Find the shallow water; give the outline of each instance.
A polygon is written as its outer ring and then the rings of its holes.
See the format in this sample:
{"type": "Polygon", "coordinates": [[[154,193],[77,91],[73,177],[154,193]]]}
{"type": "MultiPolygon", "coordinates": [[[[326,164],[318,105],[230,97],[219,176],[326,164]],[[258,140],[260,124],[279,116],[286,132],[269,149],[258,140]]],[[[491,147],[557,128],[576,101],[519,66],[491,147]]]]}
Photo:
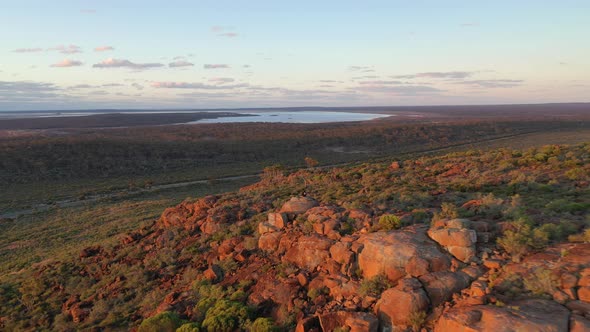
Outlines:
{"type": "Polygon", "coordinates": [[[190,124],[213,123],[257,122],[271,122],[294,123],[316,123],[339,122],[364,121],[390,116],[392,115],[381,114],[363,113],[335,112],[320,111],[270,112],[257,112],[247,111],[248,115],[236,117],[225,117],[210,119],[204,119],[188,123],[190,124]]]}

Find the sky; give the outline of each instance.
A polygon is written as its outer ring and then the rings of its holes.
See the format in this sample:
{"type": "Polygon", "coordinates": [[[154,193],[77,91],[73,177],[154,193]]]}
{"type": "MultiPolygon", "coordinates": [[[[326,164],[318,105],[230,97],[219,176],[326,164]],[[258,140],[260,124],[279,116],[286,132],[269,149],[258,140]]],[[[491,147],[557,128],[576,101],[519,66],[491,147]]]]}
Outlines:
{"type": "Polygon", "coordinates": [[[328,0],[266,1],[217,0],[213,1],[87,0],[0,0],[0,111],[117,108],[154,108],[163,109],[319,106],[375,106],[590,102],[590,1],[501,0],[493,1],[408,0],[400,1],[332,1],[328,0]]]}

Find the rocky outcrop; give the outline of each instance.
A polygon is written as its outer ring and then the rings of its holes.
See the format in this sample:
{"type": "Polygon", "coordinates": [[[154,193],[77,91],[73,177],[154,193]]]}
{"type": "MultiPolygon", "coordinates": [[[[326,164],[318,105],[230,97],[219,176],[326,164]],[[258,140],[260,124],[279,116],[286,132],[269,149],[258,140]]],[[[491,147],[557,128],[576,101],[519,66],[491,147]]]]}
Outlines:
{"type": "Polygon", "coordinates": [[[319,205],[317,201],[312,198],[308,197],[293,197],[283,205],[280,211],[289,214],[297,215],[298,214],[302,214],[306,212],[312,208],[319,205]]]}
{"type": "Polygon", "coordinates": [[[358,264],[365,278],[371,278],[381,274],[386,275],[390,281],[395,281],[407,275],[417,277],[430,272],[445,271],[450,268],[451,261],[445,253],[441,252],[436,244],[426,236],[426,228],[422,226],[412,226],[399,231],[370,233],[360,237],[358,241],[363,247],[358,256],[358,264]]]}
{"type": "Polygon", "coordinates": [[[283,257],[283,261],[291,263],[301,268],[313,270],[325,262],[330,256],[329,250],[333,243],[333,241],[327,238],[314,235],[310,236],[302,236],[294,243],[292,247],[288,249],[283,257]]]}
{"type": "Polygon", "coordinates": [[[421,312],[427,312],[430,302],[428,297],[419,280],[411,277],[406,279],[401,279],[396,287],[389,289],[382,293],[380,299],[375,306],[375,310],[379,317],[381,330],[392,331],[394,327],[406,327],[411,324],[410,320],[412,316],[421,312]]]}
{"type": "Polygon", "coordinates": [[[288,217],[286,213],[269,213],[267,221],[259,223],[258,228],[258,234],[262,234],[279,231],[283,229],[287,226],[288,222],[288,217]]]}
{"type": "Polygon", "coordinates": [[[72,321],[76,323],[82,322],[88,317],[93,306],[91,302],[87,301],[80,301],[79,296],[71,295],[62,305],[62,312],[67,316],[71,317],[72,321]]]}
{"type": "Polygon", "coordinates": [[[258,242],[258,248],[264,251],[272,252],[277,250],[279,246],[280,241],[283,234],[283,232],[268,232],[270,233],[265,233],[260,236],[258,242]]]}
{"type": "Polygon", "coordinates": [[[163,228],[176,227],[182,227],[190,231],[192,231],[199,227],[198,222],[206,218],[209,210],[214,206],[218,198],[215,196],[208,196],[193,202],[182,202],[175,207],[167,208],[162,214],[158,222],[158,225],[163,228]]]}
{"type": "Polygon", "coordinates": [[[468,262],[475,257],[476,253],[477,234],[476,234],[475,230],[469,229],[470,221],[463,219],[454,219],[452,220],[442,220],[434,222],[433,227],[430,228],[428,232],[428,236],[442,246],[457,259],[463,262],[468,262]]]}
{"type": "Polygon", "coordinates": [[[424,287],[433,306],[435,307],[444,303],[445,302],[450,300],[453,294],[457,293],[469,286],[471,280],[467,274],[462,272],[441,271],[428,274],[420,277],[420,281],[424,284],[424,287]]]}
{"type": "Polygon", "coordinates": [[[350,332],[377,332],[378,326],[378,321],[376,317],[370,313],[360,312],[355,312],[340,311],[319,315],[319,324],[323,332],[324,331],[333,331],[338,328],[345,329],[350,332]]]}
{"type": "Polygon", "coordinates": [[[567,332],[569,323],[569,313],[566,308],[552,301],[537,299],[532,299],[511,303],[510,305],[502,307],[491,305],[485,305],[454,308],[443,314],[435,325],[434,332],[463,332],[486,331],[502,332],[525,331],[567,332]]]}

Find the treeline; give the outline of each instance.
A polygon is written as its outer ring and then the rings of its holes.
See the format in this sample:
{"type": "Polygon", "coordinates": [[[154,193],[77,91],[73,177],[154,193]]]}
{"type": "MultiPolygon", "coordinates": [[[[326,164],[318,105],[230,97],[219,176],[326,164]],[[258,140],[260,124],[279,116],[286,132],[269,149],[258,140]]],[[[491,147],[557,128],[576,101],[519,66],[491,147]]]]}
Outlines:
{"type": "Polygon", "coordinates": [[[516,134],[565,128],[588,127],[590,123],[575,121],[560,121],[502,122],[480,121],[434,124],[407,124],[401,125],[388,121],[369,123],[312,124],[267,124],[257,123],[168,126],[71,132],[66,135],[43,135],[0,140],[0,184],[28,183],[45,180],[100,178],[132,176],[148,176],[171,172],[209,169],[218,167],[235,168],[237,174],[244,165],[265,165],[280,163],[287,165],[302,164],[305,156],[312,156],[324,164],[343,162],[411,151],[432,149],[445,146],[516,134]],[[350,150],[364,153],[345,153],[350,150]]]}

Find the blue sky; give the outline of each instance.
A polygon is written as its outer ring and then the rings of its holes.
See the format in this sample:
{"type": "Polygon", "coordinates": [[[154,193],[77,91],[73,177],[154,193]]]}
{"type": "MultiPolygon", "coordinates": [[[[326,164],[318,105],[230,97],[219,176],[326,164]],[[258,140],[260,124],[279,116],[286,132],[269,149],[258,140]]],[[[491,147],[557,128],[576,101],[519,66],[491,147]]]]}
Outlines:
{"type": "Polygon", "coordinates": [[[232,107],[405,105],[590,102],[590,1],[237,1],[58,1],[2,0],[0,7],[0,110],[111,108],[209,108],[232,107]]]}

